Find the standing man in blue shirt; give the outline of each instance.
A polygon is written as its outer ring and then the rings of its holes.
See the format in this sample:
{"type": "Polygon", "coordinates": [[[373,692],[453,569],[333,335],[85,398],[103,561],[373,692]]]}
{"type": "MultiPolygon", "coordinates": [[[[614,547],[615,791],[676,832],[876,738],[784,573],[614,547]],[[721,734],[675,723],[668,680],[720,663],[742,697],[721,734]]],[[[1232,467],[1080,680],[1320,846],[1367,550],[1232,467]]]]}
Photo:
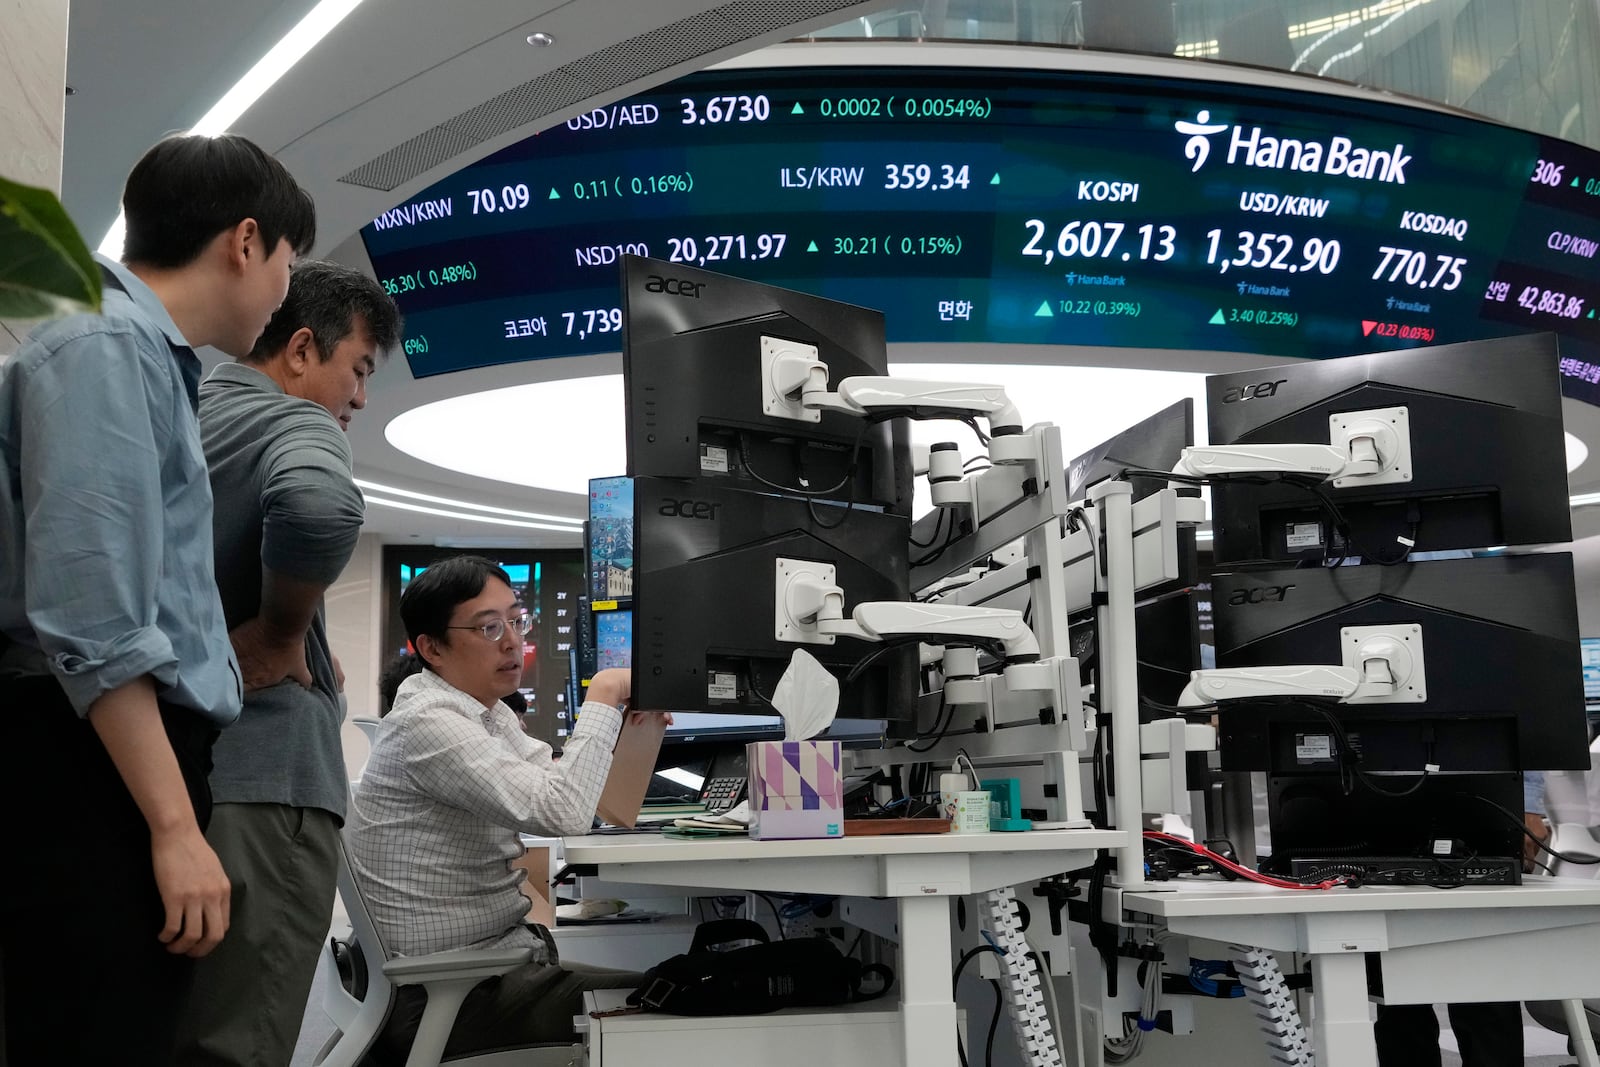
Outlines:
{"type": "Polygon", "coordinates": [[[217,367],[200,387],[199,425],[216,504],[213,526],[217,577],[226,620],[246,687],[242,716],[217,742],[210,781],[215,807],[208,835],[234,887],[227,940],[199,964],[180,1027],[178,1062],[190,1067],[215,1064],[287,1067],[293,1053],[335,893],[338,838],[349,792],[341,744],[340,678],[328,641],[322,598],[355,551],[365,504],[353,479],[351,450],[344,432],[365,401],[367,379],[400,338],[399,312],[378,283],[354,268],[310,260],[295,266],[285,300],[248,356],[217,367]]]}
{"type": "Polygon", "coordinates": [[[5,1033],[10,1067],[69,1063],[170,1064],[179,1007],[194,964],[221,941],[229,922],[229,881],[203,833],[211,807],[206,782],[213,737],[239,715],[241,687],[213,574],[211,493],[196,418],[200,345],[238,356],[249,351],[286,293],[291,264],[314,243],[315,207],[281,164],[241,137],[179,136],[158,143],[133,167],[123,192],[126,238],[122,263],[100,259],[106,289],[101,314],[73,316],[43,325],[0,372],[0,816],[10,860],[0,887],[0,952],[5,970],[5,1033]]]}

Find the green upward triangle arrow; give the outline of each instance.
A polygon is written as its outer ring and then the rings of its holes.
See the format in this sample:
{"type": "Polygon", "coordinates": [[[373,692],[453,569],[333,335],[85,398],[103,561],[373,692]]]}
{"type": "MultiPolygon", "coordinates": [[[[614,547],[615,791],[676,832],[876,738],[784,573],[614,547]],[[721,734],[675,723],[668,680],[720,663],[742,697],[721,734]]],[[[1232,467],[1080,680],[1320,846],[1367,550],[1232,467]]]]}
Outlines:
{"type": "Polygon", "coordinates": [[[793,106],[791,113],[793,115],[801,115],[805,113],[804,109],[800,103],[796,102],[793,106]]]}
{"type": "Polygon", "coordinates": [[[1209,324],[1225,324],[1226,320],[1220,307],[1209,320],[1209,324]]]}
{"type": "Polygon", "coordinates": [[[996,172],[993,176],[989,184],[993,185],[997,185],[1001,183],[1000,175],[996,172]]]}
{"type": "Polygon", "coordinates": [[[1049,304],[1048,300],[1042,302],[1038,309],[1034,312],[1035,317],[1053,317],[1054,314],[1049,304]]]}
{"type": "Polygon", "coordinates": [[[1579,178],[1575,176],[1571,183],[1571,187],[1579,187],[1579,178]]]}
{"type": "Polygon", "coordinates": [[[557,190],[553,186],[547,199],[554,200],[560,199],[561,197],[557,190]]]}
{"type": "Polygon", "coordinates": [[[807,250],[809,252],[818,252],[818,246],[814,240],[809,242],[807,250]]]}

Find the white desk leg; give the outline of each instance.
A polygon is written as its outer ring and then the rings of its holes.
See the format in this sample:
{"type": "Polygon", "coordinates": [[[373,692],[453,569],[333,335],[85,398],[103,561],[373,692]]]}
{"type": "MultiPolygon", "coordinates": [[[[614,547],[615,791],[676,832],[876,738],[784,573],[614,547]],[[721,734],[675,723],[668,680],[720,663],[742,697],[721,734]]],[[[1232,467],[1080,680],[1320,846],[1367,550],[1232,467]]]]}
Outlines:
{"type": "Polygon", "coordinates": [[[1600,1062],[1589,1025],[1583,1000],[1570,999],[1562,1002],[1563,1015],[1580,1067],[1600,1067],[1600,1062]]]}
{"type": "Polygon", "coordinates": [[[1317,1064],[1321,1067],[1377,1067],[1372,1011],[1368,998],[1365,954],[1354,953],[1319,953],[1312,956],[1312,967],[1315,1015],[1312,1032],[1317,1064]]]}
{"type": "Polygon", "coordinates": [[[900,953],[901,1016],[906,1067],[953,1067],[957,1063],[956,1040],[956,1008],[952,997],[951,968],[950,898],[946,896],[900,897],[898,902],[900,953]]]}

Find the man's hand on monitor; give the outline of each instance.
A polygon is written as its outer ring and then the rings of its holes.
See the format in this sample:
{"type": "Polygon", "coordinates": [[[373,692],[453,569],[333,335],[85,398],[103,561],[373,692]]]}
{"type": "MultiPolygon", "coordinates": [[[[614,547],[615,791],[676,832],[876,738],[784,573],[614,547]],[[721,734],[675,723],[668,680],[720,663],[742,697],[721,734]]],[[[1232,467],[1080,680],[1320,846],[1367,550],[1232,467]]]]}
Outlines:
{"type": "Polygon", "coordinates": [[[631,670],[614,667],[599,671],[591,680],[584,700],[615,706],[622,710],[631,698],[631,670]]]}

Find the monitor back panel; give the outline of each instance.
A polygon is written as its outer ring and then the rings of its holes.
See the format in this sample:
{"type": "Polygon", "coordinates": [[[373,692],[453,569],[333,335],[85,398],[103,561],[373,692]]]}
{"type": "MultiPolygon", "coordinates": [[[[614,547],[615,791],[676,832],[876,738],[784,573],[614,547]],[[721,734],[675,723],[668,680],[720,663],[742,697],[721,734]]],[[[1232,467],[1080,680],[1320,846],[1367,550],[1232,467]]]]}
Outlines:
{"type": "MultiPolygon", "coordinates": [[[[833,645],[781,643],[775,636],[776,560],[783,558],[832,564],[846,597],[846,614],[862,601],[908,600],[908,519],[888,513],[852,509],[834,530],[819,526],[805,500],[731,490],[708,482],[638,477],[634,485],[636,546],[632,660],[635,698],[639,706],[668,710],[771,711],[767,701],[796,648],[803,648],[838,676],[881,645],[840,637],[833,645]]],[[[901,720],[910,718],[916,693],[916,649],[914,645],[888,651],[841,693],[840,716],[901,720]]],[[[814,511],[830,524],[841,519],[841,508],[818,504],[814,511]]]]}
{"type": "MultiPolygon", "coordinates": [[[[1564,553],[1431,561],[1396,567],[1366,566],[1288,568],[1215,573],[1211,582],[1218,667],[1339,663],[1342,627],[1412,622],[1422,627],[1427,693],[1426,702],[1335,706],[1328,710],[1362,746],[1364,766],[1373,770],[1413,770],[1431,761],[1452,772],[1589,767],[1572,557],[1564,553]]],[[[1220,739],[1225,769],[1291,772],[1310,769],[1322,757],[1296,740],[1309,728],[1327,733],[1327,719],[1317,711],[1252,703],[1221,709],[1220,739]]]]}
{"type": "MultiPolygon", "coordinates": [[[[1533,335],[1304,363],[1209,377],[1207,385],[1211,443],[1329,443],[1331,414],[1403,406],[1408,410],[1413,476],[1407,483],[1325,490],[1348,517],[1357,547],[1381,556],[1399,554],[1395,538],[1413,527],[1416,551],[1566,542],[1571,536],[1556,343],[1553,335],[1533,335]]],[[[1217,563],[1332,558],[1343,549],[1311,537],[1308,525],[1326,521],[1314,496],[1306,489],[1280,484],[1252,485],[1233,482],[1213,486],[1214,553],[1217,563]]]]}

